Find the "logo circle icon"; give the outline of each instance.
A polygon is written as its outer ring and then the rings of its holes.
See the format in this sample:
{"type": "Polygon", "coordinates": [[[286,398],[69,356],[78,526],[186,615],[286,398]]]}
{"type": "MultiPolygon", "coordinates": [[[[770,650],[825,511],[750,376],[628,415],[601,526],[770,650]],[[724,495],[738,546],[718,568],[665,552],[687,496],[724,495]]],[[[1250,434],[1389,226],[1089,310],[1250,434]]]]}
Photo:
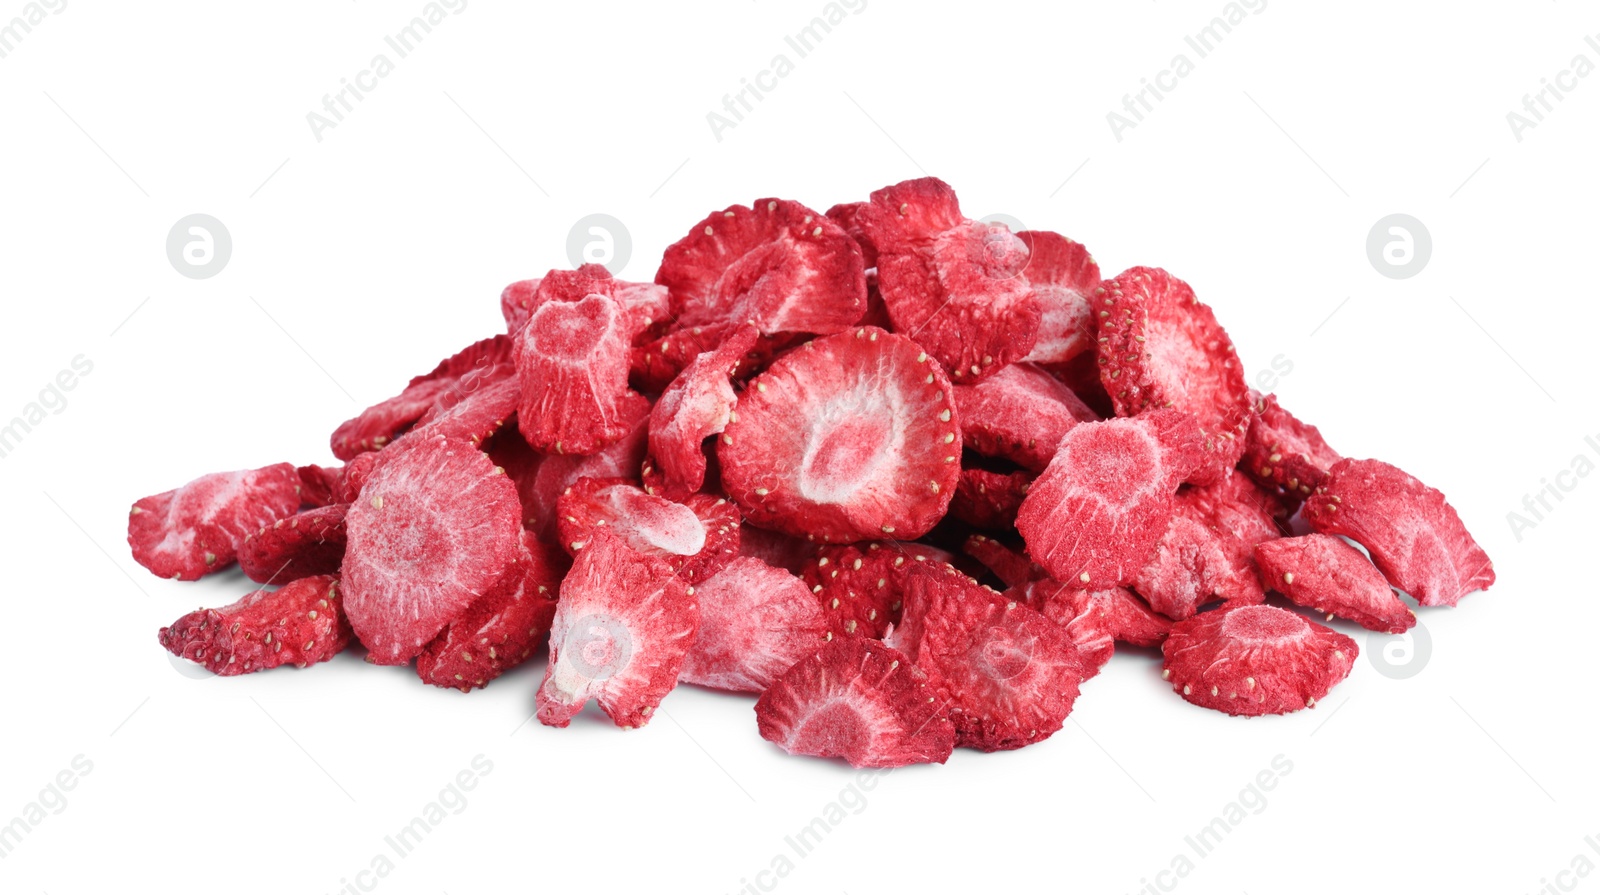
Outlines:
{"type": "Polygon", "coordinates": [[[231,256],[232,242],[230,233],[225,225],[215,217],[204,214],[190,214],[178,220],[169,231],[166,242],[167,257],[174,269],[183,276],[193,279],[207,279],[219,273],[226,267],[231,256]]]}
{"type": "Polygon", "coordinates": [[[1418,675],[1428,663],[1431,656],[1431,635],[1420,621],[1408,631],[1400,634],[1390,634],[1374,631],[1367,634],[1365,651],[1370,662],[1381,675],[1396,680],[1404,680],[1418,675]]]}
{"type": "Polygon", "coordinates": [[[631,256],[631,235],[626,226],[618,219],[608,214],[596,213],[581,218],[572,226],[567,238],[567,256],[574,268],[587,263],[600,264],[616,277],[626,266],[631,256]]]}
{"type": "Polygon", "coordinates": [[[561,650],[561,658],[570,661],[577,671],[592,681],[605,681],[626,668],[631,660],[634,649],[632,636],[621,620],[611,615],[601,613],[585,615],[570,627],[561,650]]]}
{"type": "Polygon", "coordinates": [[[1429,263],[1432,248],[1431,235],[1426,226],[1415,217],[1404,214],[1390,214],[1378,220],[1369,231],[1366,246],[1369,261],[1377,272],[1392,279],[1407,279],[1420,273],[1429,263]]]}

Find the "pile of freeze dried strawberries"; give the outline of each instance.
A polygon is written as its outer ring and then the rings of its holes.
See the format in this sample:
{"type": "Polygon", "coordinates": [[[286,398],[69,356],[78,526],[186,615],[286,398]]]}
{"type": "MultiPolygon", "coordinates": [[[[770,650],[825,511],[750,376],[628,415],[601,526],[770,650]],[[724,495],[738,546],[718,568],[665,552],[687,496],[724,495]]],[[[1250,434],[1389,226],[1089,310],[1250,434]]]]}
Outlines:
{"type": "Polygon", "coordinates": [[[1383,461],[1346,459],[1272,398],[1251,392],[1227,334],[1187,285],[1159,268],[1134,268],[1106,281],[1083,245],[1055,234],[967,220],[947,184],[921,178],[819,214],[793,201],[770,199],[713,213],[666,251],[654,284],[622,282],[593,264],[510,285],[500,297],[508,331],[470,346],[333,431],[337,468],[283,465],[206,476],[133,505],[128,540],[136,559],[156,574],[190,581],[235,563],[264,588],[225,608],[195,610],[159,632],[163,647],[222,676],[325,661],[358,640],[372,664],[413,665],[423,681],[468,692],[550,647],[536,714],[561,728],[592,699],[619,727],[640,727],[678,682],[753,694],[760,734],[785,750],[873,767],[945,761],[956,746],[1011,750],[1051,736],[1119,642],[1162,649],[1165,677],[1188,702],[1236,715],[1286,713],[1313,705],[1352,670],[1357,643],[1280,602],[1382,632],[1405,632],[1416,620],[1400,589],[1422,606],[1452,605],[1495,580],[1490,562],[1440,493],[1383,461]]]}

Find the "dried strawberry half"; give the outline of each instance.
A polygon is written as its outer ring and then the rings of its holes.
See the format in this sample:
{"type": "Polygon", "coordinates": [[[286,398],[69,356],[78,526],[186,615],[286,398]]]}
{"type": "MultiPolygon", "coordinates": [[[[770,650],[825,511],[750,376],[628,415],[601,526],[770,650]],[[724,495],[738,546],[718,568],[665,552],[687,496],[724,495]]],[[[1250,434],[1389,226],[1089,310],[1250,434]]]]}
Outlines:
{"type": "Polygon", "coordinates": [[[334,504],[310,510],[279,520],[246,537],[239,547],[238,558],[241,570],[251,579],[261,583],[272,584],[320,575],[339,573],[346,546],[345,520],[349,504],[334,504]]]}
{"type": "Polygon", "coordinates": [[[1349,619],[1367,629],[1394,634],[1403,633],[1416,624],[1416,616],[1396,594],[1383,575],[1361,552],[1338,537],[1314,533],[1298,537],[1273,540],[1257,545],[1255,554],[1264,584],[1283,594],[1292,602],[1327,615],[1329,620],[1336,616],[1349,619]]]}
{"type": "Polygon", "coordinates": [[[591,454],[628,435],[631,417],[629,402],[638,398],[628,387],[629,343],[621,306],[614,298],[592,293],[577,302],[553,301],[540,304],[516,340],[516,364],[522,387],[517,416],[520,430],[534,450],[558,454],[591,454]]]}
{"type": "Polygon", "coordinates": [[[943,516],[959,476],[960,434],[948,379],[914,341],[870,326],[812,341],[781,358],[749,384],[717,446],[725,489],[751,523],[826,542],[849,542],[885,535],[915,539],[928,531],[943,516]]]}
{"type": "Polygon", "coordinates": [[[630,729],[643,726],[677,680],[686,655],[696,640],[700,614],[693,590],[661,559],[634,551],[609,533],[599,532],[577,556],[563,584],[550,639],[550,662],[537,696],[537,718],[546,725],[564,728],[591,698],[619,726],[630,729]]]}
{"type": "Polygon", "coordinates": [[[731,418],[737,399],[730,379],[747,352],[754,346],[759,335],[752,326],[736,330],[718,349],[699,355],[661,394],[651,413],[649,441],[650,450],[669,493],[697,492],[705,482],[706,458],[701,442],[709,436],[722,433],[731,418]]]}
{"type": "Polygon", "coordinates": [[[1301,421],[1279,404],[1275,395],[1254,396],[1252,417],[1239,468],[1259,484],[1292,497],[1296,505],[1320,485],[1329,468],[1343,457],[1328,445],[1316,427],[1301,421]]]}
{"type": "Polygon", "coordinates": [[[1025,275],[1042,310],[1037,339],[1032,350],[1023,360],[1039,363],[1064,363],[1096,347],[1092,299],[1101,282],[1100,269],[1085,246],[1051,231],[1021,231],[1016,234],[1030,252],[1025,275]]]}
{"type": "Polygon", "coordinates": [[[955,386],[956,403],[960,416],[963,445],[980,454],[1010,460],[1036,473],[1048,466],[1062,437],[1079,423],[1098,421],[1099,417],[1064,385],[1037,366],[1019,363],[1008,366],[974,385],[955,386]]]}
{"type": "Polygon", "coordinates": [[[1097,305],[1097,330],[1101,378],[1119,416],[1132,416],[1150,408],[1172,407],[1195,415],[1209,456],[1188,478],[1196,484],[1211,484],[1221,479],[1240,460],[1251,415],[1250,395],[1235,348],[1210,307],[1199,302],[1190,286],[1160,268],[1133,267],[1105,283],[1097,305]]]}
{"type": "Polygon", "coordinates": [[[761,693],[798,661],[827,641],[829,627],[823,612],[802,580],[790,573],[753,558],[739,557],[695,587],[695,598],[701,610],[698,635],[680,670],[679,681],[730,691],[761,693]]]}
{"type": "Polygon", "coordinates": [[[572,561],[557,547],[540,543],[531,532],[524,532],[522,537],[527,553],[524,559],[525,574],[475,603],[466,613],[449,624],[417,657],[416,670],[423,682],[464,692],[479,688],[527,660],[549,634],[556,610],[560,584],[572,561]]]}
{"type": "Polygon", "coordinates": [[[203,476],[177,489],[141,499],[130,510],[127,539],[134,559],[159,577],[192,581],[232,564],[245,537],[278,520],[293,515],[301,504],[301,480],[295,465],[282,463],[254,470],[216,473],[203,476]]]}
{"type": "Polygon", "coordinates": [[[1348,675],[1359,652],[1355,640],[1285,609],[1264,605],[1219,608],[1175,624],[1163,646],[1163,676],[1183,698],[1194,704],[1235,715],[1284,714],[1312,706],[1348,675]]]}
{"type": "Polygon", "coordinates": [[[1085,669],[1077,647],[1065,630],[1026,606],[979,585],[954,570],[923,564],[910,569],[906,577],[904,621],[888,641],[933,677],[941,701],[948,701],[948,713],[956,728],[957,744],[987,751],[1014,749],[1045,739],[1061,728],[1077,697],[1085,669]]]}
{"type": "Polygon", "coordinates": [[[1348,537],[1364,546],[1389,582],[1427,606],[1456,605],[1464,595],[1490,587],[1496,579],[1491,560],[1473,538],[1442,493],[1383,461],[1343,459],[1332,465],[1322,485],[1306,500],[1303,512],[1314,531],[1348,537]]]}
{"type": "Polygon", "coordinates": [[[435,437],[421,440],[405,439],[386,450],[346,517],[347,546],[343,570],[346,611],[358,637],[368,650],[371,663],[390,665],[407,664],[447,625],[464,614],[477,600],[506,586],[507,581],[524,574],[521,511],[515,487],[486,455],[468,442],[435,437]]]}
{"type": "Polygon", "coordinates": [[[922,178],[879,189],[858,215],[862,230],[878,251],[878,285],[895,330],[916,339],[941,363],[955,381],[977,381],[1033,351],[1043,312],[1024,273],[1029,261],[1028,246],[1005,226],[969,220],[962,215],[953,189],[937,178],[922,178]]]}
{"type": "Polygon", "coordinates": [[[174,655],[199,663],[216,675],[231,676],[286,665],[303,667],[330,659],[348,645],[352,632],[343,615],[337,577],[316,576],[298,579],[272,591],[257,589],[231,605],[216,609],[197,609],[159,631],[160,644],[174,655]]]}
{"type": "Polygon", "coordinates": [[[508,336],[499,335],[476,343],[443,361],[430,373],[413,378],[399,395],[368,408],[356,417],[340,425],[331,436],[331,448],[336,457],[347,462],[360,453],[379,450],[402,434],[440,405],[448,406],[480,387],[482,383],[500,375],[498,368],[512,364],[512,342],[508,336]]]}
{"type": "Polygon", "coordinates": [[[1066,434],[1048,468],[1033,482],[1017,516],[1017,528],[1025,539],[1029,555],[1056,579],[1077,586],[1099,589],[1132,583],[1170,523],[1178,484],[1202,457],[1193,417],[1178,410],[1159,410],[1142,415],[1079,425],[1066,434]]]}
{"type": "Polygon", "coordinates": [[[758,698],[755,708],[761,736],[790,754],[842,759],[856,768],[891,768],[923,763],[945,763],[955,747],[955,732],[926,676],[904,655],[878,641],[859,638],[839,638],[797,662],[758,698]]]}
{"type": "Polygon", "coordinates": [[[776,199],[759,199],[750,207],[735,205],[706,217],[681,240],[666,249],[655,282],[669,288],[676,331],[702,330],[709,344],[719,343],[728,330],[748,323],[764,334],[793,333],[832,334],[853,326],[865,311],[865,269],[857,243],[837,223],[799,203],[776,199]]]}
{"type": "Polygon", "coordinates": [[[998,472],[976,467],[962,468],[955,495],[952,499],[949,510],[952,517],[978,528],[994,531],[1002,531],[1014,527],[1021,507],[1035,476],[1027,471],[998,472]]]}

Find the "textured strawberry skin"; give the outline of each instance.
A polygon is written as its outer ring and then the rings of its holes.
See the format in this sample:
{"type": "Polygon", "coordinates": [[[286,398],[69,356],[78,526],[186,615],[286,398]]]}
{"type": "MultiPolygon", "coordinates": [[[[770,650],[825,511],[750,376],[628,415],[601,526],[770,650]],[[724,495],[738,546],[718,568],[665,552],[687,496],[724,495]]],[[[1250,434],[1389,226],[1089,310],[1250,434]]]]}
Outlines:
{"type": "Polygon", "coordinates": [[[216,675],[231,676],[287,665],[302,667],[328,660],[346,648],[353,634],[344,617],[337,577],[317,576],[294,581],[275,591],[255,591],[225,608],[195,610],[160,630],[158,638],[162,646],[174,655],[200,663],[216,675]]]}

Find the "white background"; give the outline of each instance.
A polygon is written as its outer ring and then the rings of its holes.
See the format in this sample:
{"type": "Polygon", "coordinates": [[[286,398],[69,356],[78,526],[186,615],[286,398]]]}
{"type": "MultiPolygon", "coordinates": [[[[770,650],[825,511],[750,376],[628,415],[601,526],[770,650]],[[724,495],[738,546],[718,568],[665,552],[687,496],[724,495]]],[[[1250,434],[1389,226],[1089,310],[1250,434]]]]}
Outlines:
{"type": "Polygon", "coordinates": [[[0,59],[0,421],[11,418],[80,353],[94,370],[0,465],[0,549],[4,556],[0,824],[82,754],[94,769],[0,864],[4,892],[102,892],[157,879],[167,891],[336,893],[478,754],[494,764],[467,801],[374,888],[386,894],[515,890],[732,893],[759,882],[787,893],[1032,890],[1134,893],[1186,852],[1194,872],[1160,880],[1180,892],[1454,891],[1531,893],[1558,883],[1600,892],[1600,878],[1562,875],[1600,831],[1592,740],[1598,479],[1586,478],[1519,541],[1505,517],[1597,439],[1594,260],[1598,77],[1589,77],[1519,142],[1505,115],[1583,52],[1600,16],[1582,3],[1268,4],[1202,60],[1184,44],[1224,3],[938,4],[870,0],[802,60],[784,44],[824,3],[723,0],[688,11],[653,4],[471,4],[445,21],[319,143],[305,120],[423,7],[423,2],[121,3],[72,0],[0,59]],[[588,713],[565,732],[527,723],[543,661],[470,696],[423,686],[407,670],[370,668],[348,656],[314,670],[201,681],[179,674],[155,641],[157,628],[198,605],[226,604],[248,588],[237,572],[192,585],[156,580],[130,560],[124,541],[127,505],[208,471],[330,459],[326,436],[336,424],[501,323],[496,297],[505,283],[565,265],[568,228],[598,211],[626,222],[635,248],[624,277],[651,280],[661,250],[711,209],[773,195],[823,208],[925,171],[951,181],[971,217],[1000,213],[1086,241],[1109,274],[1138,263],[1164,266],[1190,281],[1229,329],[1252,376],[1281,355],[1293,365],[1276,391],[1347,455],[1387,458],[1446,492],[1497,564],[1496,588],[1423,617],[1433,648],[1421,674],[1392,680],[1363,659],[1315,711],[1248,721],[1190,707],[1161,684],[1154,652],[1119,653],[1055,738],[1013,754],[957,753],[946,766],[893,772],[784,879],[756,875],[855,778],[840,765],[785,757],[758,737],[749,699],[680,689],[646,730],[624,734],[588,713]],[[232,231],[233,259],[214,279],[180,278],[163,252],[168,228],[194,211],[215,215],[232,231]],[[1382,278],[1365,256],[1368,228],[1394,211],[1417,216],[1433,234],[1432,261],[1414,279],[1382,278]],[[1204,859],[1185,844],[1281,754],[1293,771],[1204,859]],[[1185,51],[1196,65],[1145,121],[1115,140],[1105,115],[1185,51]],[[782,51],[796,66],[752,113],[716,140],[705,116],[782,51]]]}

